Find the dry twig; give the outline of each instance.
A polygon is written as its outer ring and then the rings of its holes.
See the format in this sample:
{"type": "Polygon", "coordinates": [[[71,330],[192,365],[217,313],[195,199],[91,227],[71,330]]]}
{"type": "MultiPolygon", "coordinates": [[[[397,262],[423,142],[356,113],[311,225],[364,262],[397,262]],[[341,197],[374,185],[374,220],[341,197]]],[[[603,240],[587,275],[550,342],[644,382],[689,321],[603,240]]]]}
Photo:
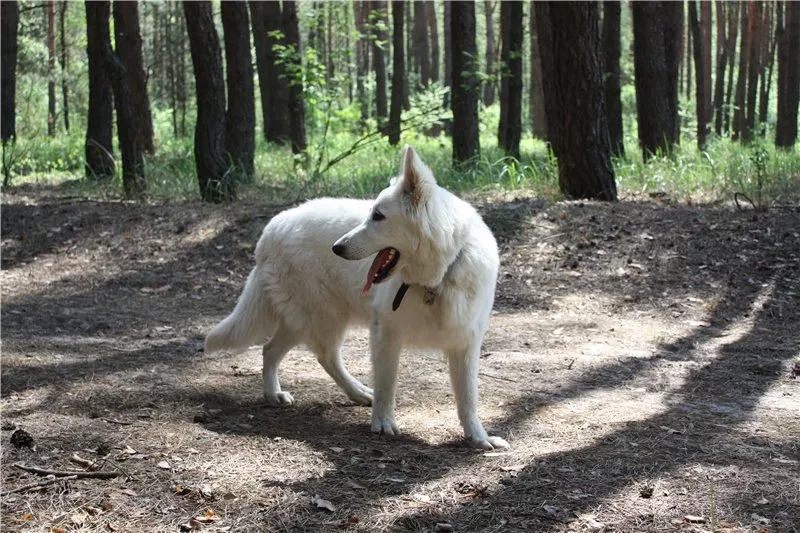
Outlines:
{"type": "Polygon", "coordinates": [[[0,493],[0,496],[4,497],[11,494],[26,491],[31,489],[36,488],[47,486],[55,483],[59,481],[73,480],[79,478],[76,474],[63,477],[56,477],[50,478],[33,483],[22,486],[0,493]]]}
{"type": "Polygon", "coordinates": [[[87,478],[108,479],[117,477],[121,474],[118,472],[110,472],[106,471],[102,472],[72,471],[67,471],[51,470],[38,467],[25,465],[20,463],[16,463],[12,466],[23,470],[41,475],[53,475],[60,478],[71,476],[76,476],[76,478],[87,478]]]}

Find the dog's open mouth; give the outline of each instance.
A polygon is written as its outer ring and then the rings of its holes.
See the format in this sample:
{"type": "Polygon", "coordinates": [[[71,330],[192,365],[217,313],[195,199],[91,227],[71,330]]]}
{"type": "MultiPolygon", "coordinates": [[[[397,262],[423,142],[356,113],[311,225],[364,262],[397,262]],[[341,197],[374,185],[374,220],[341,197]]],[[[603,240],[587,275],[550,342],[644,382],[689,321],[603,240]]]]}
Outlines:
{"type": "Polygon", "coordinates": [[[378,252],[369,270],[367,280],[362,290],[362,296],[366,294],[373,284],[379,284],[388,278],[397,264],[400,256],[399,251],[394,248],[388,247],[378,252]]]}

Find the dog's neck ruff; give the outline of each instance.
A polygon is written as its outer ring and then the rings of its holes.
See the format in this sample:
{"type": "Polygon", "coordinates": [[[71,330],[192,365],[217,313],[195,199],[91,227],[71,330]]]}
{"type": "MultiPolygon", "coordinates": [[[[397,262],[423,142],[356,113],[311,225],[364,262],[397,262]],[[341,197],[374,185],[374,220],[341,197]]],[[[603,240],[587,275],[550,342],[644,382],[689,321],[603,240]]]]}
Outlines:
{"type": "MultiPolygon", "coordinates": [[[[395,311],[399,308],[410,286],[409,284],[402,282],[392,302],[392,310],[395,311]]],[[[431,287],[423,286],[425,292],[423,298],[424,305],[431,305],[433,304],[438,293],[438,287],[431,287]]],[[[461,258],[463,247],[461,248],[454,259],[449,265],[444,277],[446,279],[454,264],[461,258]]]]}

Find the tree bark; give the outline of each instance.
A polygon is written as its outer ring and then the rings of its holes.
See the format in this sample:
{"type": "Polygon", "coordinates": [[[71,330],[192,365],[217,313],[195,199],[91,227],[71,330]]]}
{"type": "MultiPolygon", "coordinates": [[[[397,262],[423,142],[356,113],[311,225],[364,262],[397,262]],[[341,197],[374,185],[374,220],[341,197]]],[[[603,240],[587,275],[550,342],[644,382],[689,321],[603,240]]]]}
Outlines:
{"type": "Polygon", "coordinates": [[[451,108],[453,115],[453,160],[457,167],[474,161],[480,153],[478,110],[477,50],[476,39],[475,4],[472,0],[451,3],[451,22],[450,29],[452,41],[452,77],[451,81],[452,93],[451,108]]]}
{"type": "Polygon", "coordinates": [[[130,91],[133,99],[132,103],[138,129],[137,135],[140,149],[152,154],[155,150],[150,101],[147,86],[147,77],[144,62],[139,16],[139,5],[137,1],[123,0],[115,0],[113,7],[115,26],[115,35],[116,51],[126,70],[130,86],[130,91]]]}
{"type": "Polygon", "coordinates": [[[704,70],[706,65],[704,58],[705,51],[704,50],[705,41],[701,33],[702,29],[700,25],[696,0],[689,0],[689,15],[692,34],[693,48],[693,54],[695,63],[696,93],[697,140],[698,147],[701,151],[705,148],[706,140],[706,124],[708,118],[706,114],[705,103],[705,86],[706,78],[704,70]]]}
{"type": "Polygon", "coordinates": [[[748,76],[745,126],[747,134],[744,138],[745,142],[749,140],[757,133],[756,126],[756,119],[757,111],[756,107],[758,91],[758,82],[760,67],[760,55],[762,7],[761,1],[749,2],[748,22],[749,20],[748,31],[749,35],[748,42],[749,43],[748,50],[749,57],[748,62],[748,76]]]}
{"type": "Polygon", "coordinates": [[[714,130],[717,136],[721,136],[722,132],[723,118],[724,86],[725,73],[727,62],[727,41],[729,37],[726,34],[726,4],[721,0],[715,0],[717,21],[717,30],[716,53],[717,60],[716,65],[716,71],[714,91],[714,130]]]}
{"type": "Polygon", "coordinates": [[[560,190],[568,199],[586,198],[613,201],[617,198],[606,119],[600,49],[599,6],[596,2],[537,2],[535,6],[542,61],[542,66],[549,133],[553,151],[558,160],[560,190]]]}
{"type": "Polygon", "coordinates": [[[547,140],[547,126],[543,87],[540,46],[536,21],[535,6],[535,2],[532,0],[530,4],[530,25],[529,30],[531,51],[530,49],[530,71],[531,75],[530,94],[530,105],[533,136],[540,139],[547,140]]]}
{"type": "Polygon", "coordinates": [[[713,110],[712,103],[712,2],[709,0],[699,2],[699,6],[700,24],[702,33],[703,83],[704,117],[707,125],[711,123],[713,110]]]}
{"type": "Polygon", "coordinates": [[[605,108],[608,122],[609,138],[612,154],[619,157],[624,156],[620,71],[621,43],[620,30],[621,8],[619,1],[610,0],[603,2],[603,17],[602,30],[605,108]]]}
{"type": "Polygon", "coordinates": [[[645,160],[660,151],[668,155],[679,141],[678,100],[678,71],[680,63],[680,44],[683,22],[683,5],[678,2],[633,2],[634,61],[639,138],[645,160]]]}
{"type": "MultiPolygon", "coordinates": [[[[142,198],[146,189],[146,184],[143,158],[139,135],[140,124],[133,93],[133,75],[121,57],[129,57],[136,52],[130,48],[137,45],[131,36],[134,32],[130,26],[133,19],[129,16],[130,4],[115,0],[113,6],[116,53],[108,42],[105,48],[104,55],[107,71],[110,75],[117,118],[117,133],[122,162],[122,179],[124,192],[128,198],[142,198]]],[[[138,9],[134,3],[133,8],[138,9]]]]}
{"type": "Polygon", "coordinates": [[[297,154],[305,152],[307,145],[305,118],[305,108],[303,98],[303,81],[299,73],[302,66],[302,48],[298,23],[297,6],[297,1],[286,1],[283,5],[283,22],[287,45],[295,51],[287,66],[287,71],[290,75],[296,73],[289,82],[288,101],[292,153],[297,154]]]}
{"type": "Polygon", "coordinates": [[[495,42],[494,26],[492,14],[493,10],[493,4],[491,0],[484,0],[484,9],[486,32],[485,61],[487,81],[483,85],[483,102],[486,107],[490,106],[494,103],[495,95],[495,83],[492,81],[495,74],[494,56],[496,47],[495,42]]]}
{"type": "Polygon", "coordinates": [[[369,117],[369,102],[364,84],[369,68],[369,49],[367,41],[367,24],[369,9],[369,5],[368,0],[354,0],[355,19],[356,27],[359,36],[356,45],[356,92],[359,103],[361,123],[365,123],[369,117]]]}
{"type": "Polygon", "coordinates": [[[431,0],[426,3],[426,18],[428,23],[431,60],[430,68],[431,82],[439,82],[440,59],[439,36],[436,14],[436,4],[434,0],[431,0]]]}
{"type": "MultiPolygon", "coordinates": [[[[18,49],[19,8],[17,1],[2,1],[0,7],[0,138],[4,148],[9,141],[14,142],[16,138],[15,120],[16,111],[15,107],[16,99],[16,72],[18,49]]],[[[4,179],[8,179],[7,173],[4,179]]]]}
{"type": "Polygon", "coordinates": [[[502,61],[504,73],[501,84],[501,128],[499,132],[499,146],[504,149],[507,154],[519,160],[520,156],[519,148],[521,136],[522,95],[522,57],[523,35],[523,2],[501,2],[502,61]]]}
{"type": "Polygon", "coordinates": [[[109,74],[105,59],[105,48],[110,45],[109,19],[110,15],[110,1],[86,1],[85,5],[87,26],[87,49],[89,84],[89,101],[85,149],[86,169],[87,178],[97,180],[109,180],[113,178],[115,167],[112,142],[113,100],[109,74]]]}
{"type": "Polygon", "coordinates": [[[425,0],[413,0],[414,8],[414,23],[413,27],[414,41],[414,49],[417,61],[415,62],[419,67],[419,82],[421,87],[427,87],[431,80],[430,51],[426,15],[425,0]]]}
{"type": "Polygon", "coordinates": [[[745,141],[749,139],[749,133],[747,129],[745,119],[747,82],[749,62],[749,50],[751,38],[748,21],[748,7],[746,1],[741,1],[740,6],[741,27],[740,25],[741,41],[739,59],[739,67],[735,95],[735,104],[733,132],[732,138],[735,140],[741,139],[745,141]]]}
{"type": "Polygon", "coordinates": [[[268,1],[250,1],[250,5],[260,92],[262,107],[263,134],[266,141],[281,144],[289,142],[290,136],[290,128],[288,104],[288,83],[283,64],[277,63],[278,57],[273,46],[282,42],[272,32],[283,32],[281,5],[277,0],[268,1]]]}
{"type": "Polygon", "coordinates": [[[205,202],[221,202],[235,199],[236,191],[236,180],[229,168],[225,152],[225,97],[220,44],[214,22],[211,1],[199,1],[197,2],[183,2],[186,24],[195,76],[197,120],[195,128],[194,151],[201,196],[205,202]]]}
{"type": "Polygon", "coordinates": [[[791,149],[796,143],[798,131],[798,105],[800,101],[800,2],[785,2],[785,22],[779,46],[778,85],[778,121],[776,127],[776,146],[791,149]]]}
{"type": "Polygon", "coordinates": [[[399,144],[401,132],[401,119],[403,92],[403,80],[405,76],[404,53],[404,9],[405,0],[391,2],[393,41],[393,59],[391,101],[389,120],[387,127],[388,140],[392,146],[399,144]]]}
{"type": "Polygon", "coordinates": [[[68,72],[68,53],[66,31],[66,14],[69,3],[65,1],[60,4],[59,11],[60,47],[59,61],[61,66],[61,76],[62,100],[63,115],[65,131],[68,133],[70,129],[69,110],[69,106],[68,101],[69,93],[67,76],[68,72]]]}
{"type": "Polygon", "coordinates": [[[373,54],[373,68],[375,73],[376,87],[376,116],[378,120],[379,128],[384,128],[388,113],[387,107],[387,82],[385,60],[383,49],[386,43],[387,38],[386,33],[382,28],[388,27],[387,12],[387,6],[385,1],[373,0],[373,4],[372,8],[374,13],[373,36],[372,42],[373,54]]]}
{"type": "Polygon", "coordinates": [[[732,130],[731,121],[733,87],[735,78],[734,73],[736,61],[736,45],[738,34],[739,22],[739,8],[740,6],[738,2],[732,2],[728,4],[727,12],[728,16],[728,28],[727,33],[729,37],[726,41],[728,64],[728,69],[729,73],[725,96],[725,101],[723,131],[729,134],[732,130]]]}
{"type": "Polygon", "coordinates": [[[47,35],[48,57],[48,136],[54,136],[56,127],[56,61],[55,28],[55,0],[48,0],[46,5],[47,9],[47,35]]]}
{"type": "Polygon", "coordinates": [[[252,181],[254,171],[255,129],[255,112],[253,74],[248,12],[246,3],[242,0],[232,1],[221,2],[221,14],[225,43],[227,102],[225,140],[225,149],[235,166],[240,180],[247,182],[252,181]]]}

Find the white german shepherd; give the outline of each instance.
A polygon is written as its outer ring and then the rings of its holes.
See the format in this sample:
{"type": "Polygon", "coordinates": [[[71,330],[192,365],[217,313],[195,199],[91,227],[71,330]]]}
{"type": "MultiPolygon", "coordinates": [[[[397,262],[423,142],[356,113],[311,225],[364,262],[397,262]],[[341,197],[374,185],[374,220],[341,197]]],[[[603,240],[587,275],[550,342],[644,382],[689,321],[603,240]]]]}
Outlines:
{"type": "Polygon", "coordinates": [[[509,447],[504,439],[488,435],[477,414],[479,353],[492,309],[499,261],[495,238],[472,206],[438,186],[431,172],[409,145],[404,149],[399,177],[373,201],[346,199],[316,199],[276,215],[266,226],[255,251],[256,263],[233,312],[209,333],[204,344],[207,352],[219,350],[241,351],[270,337],[263,349],[263,383],[265,400],[273,405],[291,404],[294,398],[280,387],[277,371],[283,356],[296,345],[304,342],[316,355],[320,364],[354,402],[373,406],[371,431],[391,435],[399,433],[394,417],[399,354],[404,346],[440,349],[446,354],[460,422],[471,445],[485,449],[509,447]],[[339,352],[346,330],[353,325],[369,325],[375,394],[346,371],[339,352]]]}

